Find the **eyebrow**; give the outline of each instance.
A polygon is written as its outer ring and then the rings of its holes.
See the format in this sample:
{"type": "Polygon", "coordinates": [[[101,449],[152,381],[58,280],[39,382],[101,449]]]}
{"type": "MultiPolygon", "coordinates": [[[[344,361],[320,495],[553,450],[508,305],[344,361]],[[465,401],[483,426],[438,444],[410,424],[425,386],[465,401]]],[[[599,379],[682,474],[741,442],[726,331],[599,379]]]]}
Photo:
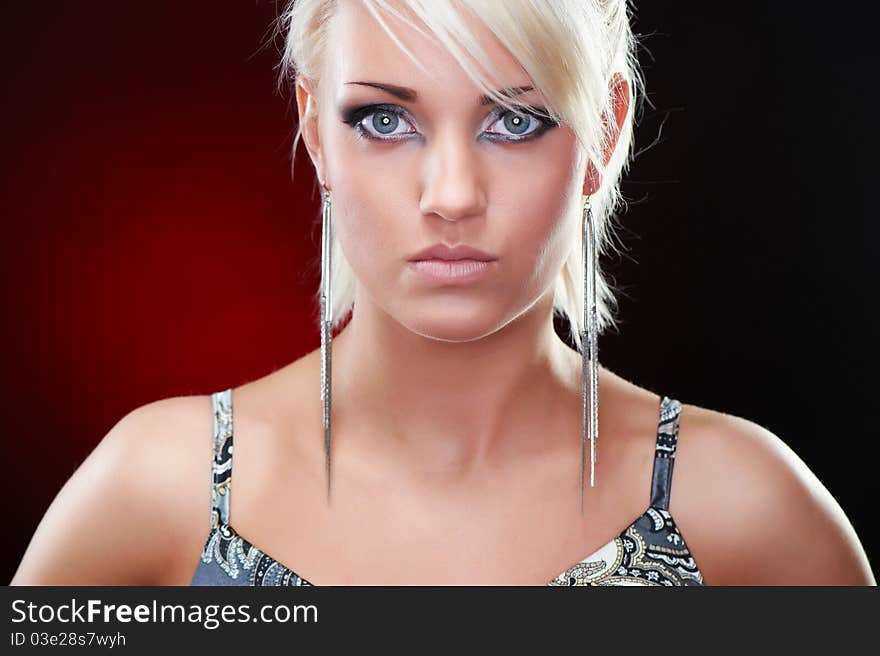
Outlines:
{"type": "MultiPolygon", "coordinates": [[[[347,85],[357,85],[371,87],[386,91],[388,93],[402,100],[410,102],[416,102],[418,98],[418,93],[414,90],[410,88],[385,83],[361,81],[346,82],[347,85]]],[[[511,97],[535,90],[533,86],[517,86],[504,89],[498,91],[502,95],[511,97]]],[[[495,101],[487,95],[480,96],[480,105],[486,105],[493,104],[495,101]]]]}

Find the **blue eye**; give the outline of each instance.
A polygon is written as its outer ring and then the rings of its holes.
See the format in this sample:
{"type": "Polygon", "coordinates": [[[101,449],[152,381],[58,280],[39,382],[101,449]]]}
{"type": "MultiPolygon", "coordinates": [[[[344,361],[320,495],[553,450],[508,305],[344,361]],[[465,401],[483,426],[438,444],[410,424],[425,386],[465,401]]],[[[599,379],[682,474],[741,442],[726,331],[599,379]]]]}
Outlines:
{"type": "Polygon", "coordinates": [[[508,131],[508,136],[502,133],[490,132],[490,134],[501,134],[505,136],[521,137],[525,135],[533,134],[542,124],[538,118],[529,114],[523,113],[515,113],[507,110],[495,123],[503,123],[504,129],[508,131]]]}
{"type": "Polygon", "coordinates": [[[384,112],[377,112],[373,114],[372,126],[379,132],[383,134],[390,134],[394,132],[395,127],[399,124],[400,120],[399,116],[390,112],[382,111],[384,112]]]}
{"type": "Polygon", "coordinates": [[[412,128],[409,122],[402,113],[390,107],[368,106],[348,113],[343,117],[344,122],[355,128],[359,136],[380,141],[396,141],[407,138],[403,135],[417,134],[414,129],[398,131],[399,127],[408,125],[412,128]]]}
{"type": "Polygon", "coordinates": [[[486,137],[493,141],[512,143],[537,139],[549,130],[559,125],[542,108],[531,108],[531,111],[524,110],[516,111],[509,110],[499,107],[495,113],[496,120],[491,125],[501,124],[505,133],[492,130],[485,132],[486,137]]]}

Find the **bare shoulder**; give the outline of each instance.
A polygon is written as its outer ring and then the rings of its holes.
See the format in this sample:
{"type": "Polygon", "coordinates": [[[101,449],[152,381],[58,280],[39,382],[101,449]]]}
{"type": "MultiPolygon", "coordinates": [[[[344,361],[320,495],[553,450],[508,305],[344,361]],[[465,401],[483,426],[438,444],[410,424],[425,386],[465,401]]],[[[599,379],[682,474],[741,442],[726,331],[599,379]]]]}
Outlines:
{"type": "Polygon", "coordinates": [[[831,493],[793,450],[784,441],[765,428],[746,419],[690,405],[683,405],[670,504],[670,511],[677,521],[708,585],[876,585],[868,560],[852,525],[831,493]]]}
{"type": "Polygon", "coordinates": [[[136,408],[120,419],[95,447],[57,494],[34,534],[11,585],[164,585],[188,582],[210,528],[210,484],[212,416],[209,396],[191,396],[163,399],[136,408]]]}

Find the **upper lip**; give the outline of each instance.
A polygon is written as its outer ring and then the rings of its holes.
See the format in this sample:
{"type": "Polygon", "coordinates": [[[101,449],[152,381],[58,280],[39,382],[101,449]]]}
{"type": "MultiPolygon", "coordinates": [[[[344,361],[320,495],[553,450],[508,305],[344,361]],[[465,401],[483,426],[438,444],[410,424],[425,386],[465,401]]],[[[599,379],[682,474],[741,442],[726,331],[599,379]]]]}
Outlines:
{"type": "Polygon", "coordinates": [[[498,258],[494,256],[464,244],[460,244],[453,247],[440,243],[438,243],[419,252],[410,258],[410,261],[415,261],[431,259],[456,260],[468,259],[482,261],[492,261],[498,258]]]}

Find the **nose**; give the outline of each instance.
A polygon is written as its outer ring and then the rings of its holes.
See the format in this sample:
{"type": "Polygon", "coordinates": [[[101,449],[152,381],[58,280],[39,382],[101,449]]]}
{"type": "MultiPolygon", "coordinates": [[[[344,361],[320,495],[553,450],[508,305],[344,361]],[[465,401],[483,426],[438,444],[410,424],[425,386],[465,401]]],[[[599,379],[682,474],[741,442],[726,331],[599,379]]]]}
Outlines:
{"type": "Polygon", "coordinates": [[[484,213],[486,205],[486,194],[481,180],[480,165],[475,145],[467,142],[467,138],[448,135],[440,135],[431,146],[424,167],[424,182],[420,205],[423,215],[437,215],[448,221],[456,221],[484,213]]]}

